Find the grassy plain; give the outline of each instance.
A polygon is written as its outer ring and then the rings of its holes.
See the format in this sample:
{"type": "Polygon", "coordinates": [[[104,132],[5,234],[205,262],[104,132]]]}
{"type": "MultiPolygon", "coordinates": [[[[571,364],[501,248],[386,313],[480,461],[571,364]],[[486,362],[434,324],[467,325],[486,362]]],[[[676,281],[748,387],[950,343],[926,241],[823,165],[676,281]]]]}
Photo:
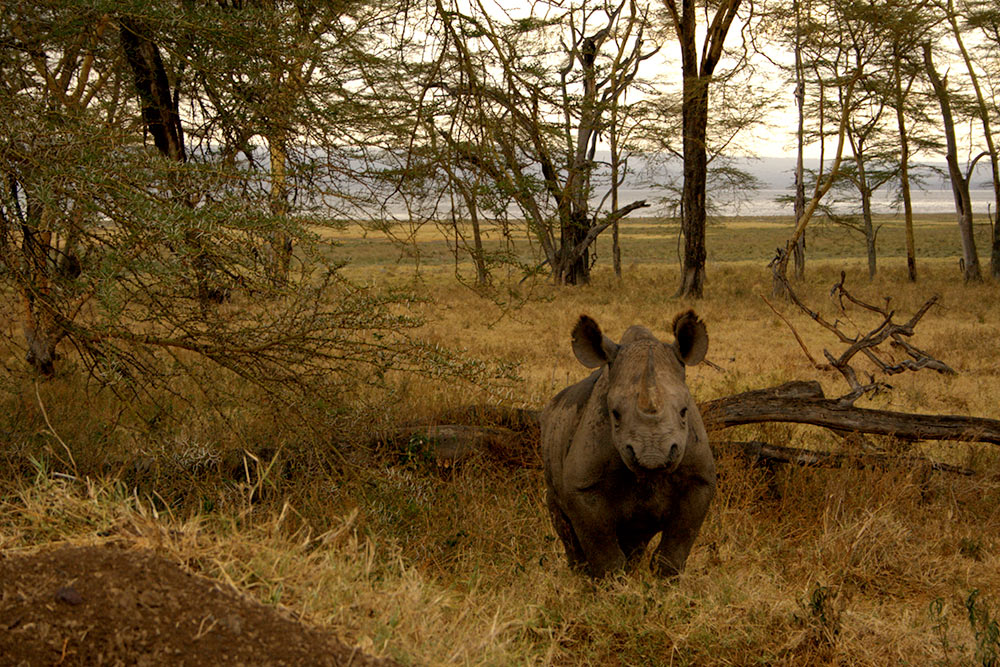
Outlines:
{"type": "MultiPolygon", "coordinates": [[[[592,285],[568,289],[498,277],[493,301],[454,280],[470,271],[432,230],[420,230],[404,248],[348,228],[333,251],[352,276],[380,285],[406,284],[431,298],[416,307],[426,319],[423,337],[470,354],[517,364],[520,380],[488,388],[447,385],[422,377],[398,378],[384,393],[363,393],[344,406],[328,432],[279,421],[251,394],[216,414],[177,407],[178,420],[158,419],[165,406],[133,406],[129,413],[104,393],[83,392],[80,380],[68,375],[39,386],[29,381],[7,388],[0,451],[0,549],[28,550],[57,541],[95,543],[111,539],[149,546],[196,571],[236,584],[266,602],[284,605],[369,651],[412,664],[769,665],[773,664],[930,665],[996,664],[1000,657],[1000,459],[995,447],[942,442],[909,447],[885,439],[880,446],[975,468],[969,478],[902,465],[854,470],[755,468],[729,456],[719,456],[719,492],[682,578],[667,583],[640,572],[595,583],[570,572],[548,520],[540,468],[501,463],[485,454],[442,469],[418,439],[397,450],[369,447],[371,432],[422,419],[474,402],[539,407],[558,390],[586,375],[569,350],[569,331],[580,312],[590,313],[613,338],[637,322],[664,333],[676,311],[694,306],[709,326],[711,366],[691,368],[688,384],[699,401],[795,379],[818,379],[830,396],[847,392],[840,377],[813,369],[784,324],[761,300],[772,292],[766,264],[789,231],[788,220],[730,219],[710,227],[707,297],[696,303],[677,301],[676,225],[646,219],[623,225],[624,275],[620,281],[610,272],[608,240],[602,239],[592,285]]],[[[1000,291],[995,283],[966,286],[959,281],[957,231],[951,218],[924,217],[917,224],[919,282],[906,282],[901,227],[895,220],[882,220],[879,274],[869,282],[861,239],[839,228],[817,227],[811,234],[803,300],[849,327],[867,328],[874,320],[855,309],[839,315],[827,293],[843,269],[853,293],[874,302],[890,295],[902,322],[934,293],[942,298],[918,326],[913,342],[958,370],[952,378],[927,371],[891,378],[894,389],[862,404],[896,410],[1000,417],[1000,291]]],[[[805,427],[765,425],[714,435],[833,450],[844,446],[834,435],[805,427]]],[[[778,301],[815,357],[841,349],[826,331],[778,301]]]]}

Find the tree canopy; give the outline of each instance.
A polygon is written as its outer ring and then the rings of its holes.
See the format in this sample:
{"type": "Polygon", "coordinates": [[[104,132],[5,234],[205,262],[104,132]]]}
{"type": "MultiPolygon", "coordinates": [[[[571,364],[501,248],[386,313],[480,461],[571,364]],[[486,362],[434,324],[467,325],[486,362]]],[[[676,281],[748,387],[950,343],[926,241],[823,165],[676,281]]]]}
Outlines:
{"type": "MultiPolygon", "coordinates": [[[[348,222],[404,240],[422,225],[435,225],[458,253],[467,253],[479,285],[487,285],[499,264],[569,285],[589,280],[595,240],[647,207],[647,200],[621,201],[619,191],[640,156],[648,162],[673,154],[684,168],[675,199],[684,236],[680,296],[702,296],[706,268],[705,230],[713,172],[747,187],[730,163],[743,132],[766,121],[771,105],[769,72],[796,48],[803,146],[820,146],[811,205],[800,207],[791,240],[797,243],[827,192],[849,178],[865,203],[880,184],[905,189],[912,150],[946,150],[956,184],[982,155],[990,160],[1000,208],[1000,178],[994,138],[998,109],[997,15],[990,2],[898,1],[875,10],[867,3],[777,2],[534,2],[513,11],[479,0],[472,2],[104,2],[93,5],[51,0],[3,7],[0,62],[0,235],[4,288],[16,296],[24,337],[17,345],[36,372],[50,374],[70,356],[96,378],[125,387],[138,375],[166,378],[205,359],[253,382],[292,385],[356,359],[377,367],[417,367],[436,354],[404,334],[415,321],[395,307],[409,296],[357,286],[343,278],[331,232],[348,222]],[[942,126],[973,126],[964,146],[937,140],[938,110],[953,115],[942,126]],[[934,62],[962,64],[936,80],[934,62]],[[530,247],[531,258],[513,251],[514,242],[530,247]]],[[[875,226],[863,205],[863,228],[874,254],[875,226]]],[[[994,223],[992,273],[997,274],[1000,236],[994,223]]]]}

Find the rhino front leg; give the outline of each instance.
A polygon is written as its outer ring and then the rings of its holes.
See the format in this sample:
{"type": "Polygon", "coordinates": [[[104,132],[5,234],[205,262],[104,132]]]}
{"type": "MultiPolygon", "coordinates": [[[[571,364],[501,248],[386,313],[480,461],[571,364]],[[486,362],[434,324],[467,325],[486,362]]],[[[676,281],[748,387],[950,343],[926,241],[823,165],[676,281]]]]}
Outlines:
{"type": "Polygon", "coordinates": [[[678,575],[682,572],[693,544],[698,535],[715,491],[715,483],[702,479],[692,479],[685,489],[673,498],[671,510],[663,524],[661,540],[651,559],[651,568],[658,576],[671,577],[678,575]]]}
{"type": "Polygon", "coordinates": [[[566,514],[571,524],[586,561],[586,571],[591,577],[599,578],[616,571],[622,570],[626,563],[626,557],[618,542],[613,512],[605,500],[594,494],[573,494],[569,500],[566,514]]]}
{"type": "Polygon", "coordinates": [[[568,517],[559,505],[552,489],[548,488],[547,502],[550,515],[553,525],[564,546],[570,568],[576,570],[582,570],[585,564],[585,556],[568,517]]]}

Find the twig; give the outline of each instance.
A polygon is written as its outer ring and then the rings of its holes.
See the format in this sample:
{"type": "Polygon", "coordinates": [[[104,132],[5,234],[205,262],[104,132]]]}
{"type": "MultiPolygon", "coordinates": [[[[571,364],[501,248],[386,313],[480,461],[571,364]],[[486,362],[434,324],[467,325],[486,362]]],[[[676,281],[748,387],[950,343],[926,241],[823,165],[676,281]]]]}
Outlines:
{"type": "Polygon", "coordinates": [[[79,472],[73,456],[70,449],[54,429],[50,421],[41,398],[37,380],[34,385],[37,401],[44,420],[48,428],[50,433],[62,446],[65,450],[69,458],[75,477],[79,477],[79,472]]]}
{"type": "Polygon", "coordinates": [[[69,640],[68,636],[64,640],[62,648],[61,655],[59,659],[54,665],[62,665],[66,659],[69,640]]]}
{"type": "Polygon", "coordinates": [[[199,628],[196,634],[193,638],[195,642],[209,633],[219,622],[214,618],[212,614],[210,614],[203,618],[199,624],[199,628]],[[211,618],[211,622],[206,629],[205,626],[207,620],[208,622],[211,618]]]}
{"type": "Polygon", "coordinates": [[[716,371],[725,372],[725,369],[719,365],[705,358],[701,363],[702,363],[716,371]]]}
{"type": "Polygon", "coordinates": [[[834,368],[828,364],[821,364],[815,360],[809,351],[804,342],[790,321],[781,313],[762,295],[759,296],[765,303],[788,327],[804,353],[814,367],[819,370],[834,370],[834,368]]]}
{"type": "Polygon", "coordinates": [[[849,406],[860,396],[881,391],[892,386],[869,374],[865,385],[858,378],[858,373],[850,364],[858,353],[864,354],[885,376],[928,368],[944,374],[956,374],[952,368],[904,340],[913,335],[915,326],[938,300],[936,295],[928,299],[906,323],[900,325],[893,322],[895,311],[888,309],[891,299],[886,297],[884,307],[868,303],[850,294],[845,286],[846,272],[841,271],[840,280],[830,289],[830,295],[837,301],[842,313],[847,317],[845,300],[858,307],[881,316],[882,320],[866,334],[848,335],[840,329],[840,320],[831,323],[818,313],[805,305],[794,291],[785,277],[775,272],[775,279],[781,283],[789,299],[816,322],[836,335],[848,347],[837,358],[826,349],[824,354],[830,366],[820,365],[810,354],[792,325],[775,307],[764,299],[765,303],[787,324],[808,358],[817,369],[824,370],[834,369],[840,372],[852,390],[838,400],[849,406]],[[902,348],[911,359],[896,362],[890,357],[889,361],[883,360],[884,353],[878,349],[887,340],[892,347],[902,348]]]}

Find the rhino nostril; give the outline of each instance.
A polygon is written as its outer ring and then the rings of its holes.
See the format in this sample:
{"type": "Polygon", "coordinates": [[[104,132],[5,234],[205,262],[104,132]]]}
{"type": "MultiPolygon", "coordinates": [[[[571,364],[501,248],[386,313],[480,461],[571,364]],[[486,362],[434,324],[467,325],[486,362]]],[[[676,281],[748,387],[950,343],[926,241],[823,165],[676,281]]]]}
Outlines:
{"type": "Polygon", "coordinates": [[[675,443],[671,445],[668,458],[672,462],[676,460],[679,457],[680,449],[679,445],[675,443]]]}

